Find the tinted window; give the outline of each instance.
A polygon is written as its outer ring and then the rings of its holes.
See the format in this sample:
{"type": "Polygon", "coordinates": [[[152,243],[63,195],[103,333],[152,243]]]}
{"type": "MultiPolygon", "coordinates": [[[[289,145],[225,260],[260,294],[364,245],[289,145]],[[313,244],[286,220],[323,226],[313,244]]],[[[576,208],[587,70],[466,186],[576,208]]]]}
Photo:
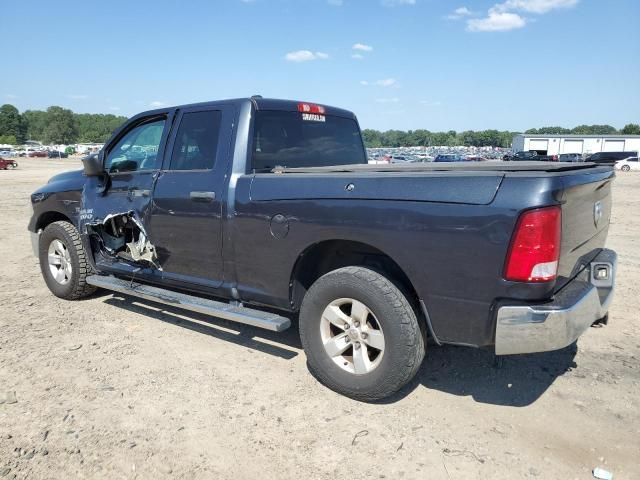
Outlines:
{"type": "Polygon", "coordinates": [[[212,169],[215,164],[221,120],[221,111],[204,111],[184,114],[177,132],[169,169],[174,170],[189,170],[212,169]]]}
{"type": "Polygon", "coordinates": [[[292,167],[325,166],[356,164],[367,164],[367,159],[356,120],[335,116],[315,115],[313,120],[303,120],[302,113],[279,111],[257,111],[254,125],[252,168],[259,171],[268,171],[277,166],[292,167]]]}
{"type": "Polygon", "coordinates": [[[627,159],[627,161],[632,162],[638,162],[638,157],[634,157],[627,159]]]}
{"type": "Polygon", "coordinates": [[[139,125],[130,130],[118,141],[114,147],[110,149],[105,162],[105,169],[111,173],[128,171],[145,170],[157,168],[156,162],[165,122],[164,118],[150,121],[139,125]]]}

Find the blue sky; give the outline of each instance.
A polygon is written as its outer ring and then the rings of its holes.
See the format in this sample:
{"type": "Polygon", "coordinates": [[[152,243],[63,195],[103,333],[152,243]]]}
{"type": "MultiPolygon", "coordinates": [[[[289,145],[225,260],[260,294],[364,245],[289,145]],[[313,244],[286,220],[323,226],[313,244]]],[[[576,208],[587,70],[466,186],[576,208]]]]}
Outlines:
{"type": "Polygon", "coordinates": [[[619,127],[640,120],[640,0],[506,0],[502,2],[473,0],[196,0],[168,1],[4,0],[2,8],[3,66],[0,78],[0,103],[12,103],[21,110],[60,105],[78,112],[116,113],[128,116],[156,106],[253,95],[299,99],[343,107],[355,111],[363,128],[453,130],[496,128],[514,130],[550,125],[572,127],[579,124],[606,123],[619,127]]]}

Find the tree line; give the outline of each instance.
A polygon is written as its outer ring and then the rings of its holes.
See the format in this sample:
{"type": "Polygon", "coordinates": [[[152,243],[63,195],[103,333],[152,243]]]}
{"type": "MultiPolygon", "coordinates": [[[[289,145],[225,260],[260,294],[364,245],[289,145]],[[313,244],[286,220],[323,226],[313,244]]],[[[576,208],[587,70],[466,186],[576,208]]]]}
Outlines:
{"type": "MultiPolygon", "coordinates": [[[[369,129],[364,129],[363,136],[367,147],[436,146],[472,146],[479,147],[488,146],[509,148],[514,136],[520,132],[491,130],[457,132],[453,130],[445,132],[432,132],[424,129],[404,131],[396,130],[380,131],[369,129]]],[[[620,130],[610,125],[580,125],[571,129],[560,127],[545,127],[528,129],[523,133],[530,134],[567,134],[590,135],[607,135],[611,134],[640,135],[640,124],[629,124],[620,130]]]]}
{"type": "MultiPolygon", "coordinates": [[[[15,106],[8,104],[0,106],[0,144],[23,144],[25,140],[34,140],[49,144],[100,143],[106,142],[114,130],[126,121],[127,117],[108,114],[79,114],[58,106],[51,106],[46,111],[28,110],[21,114],[15,106]]],[[[405,131],[397,130],[379,131],[365,128],[363,135],[367,147],[434,146],[477,146],[510,147],[514,135],[520,132],[490,130],[457,132],[453,130],[442,132],[433,132],[423,129],[405,131]]],[[[526,130],[526,134],[593,134],[597,135],[612,134],[640,134],[640,124],[629,124],[620,130],[608,125],[580,125],[572,129],[560,127],[545,127],[526,130]]]]}
{"type": "Polygon", "coordinates": [[[108,114],[79,114],[58,106],[51,106],[46,111],[36,110],[27,110],[21,114],[15,106],[8,104],[0,106],[0,144],[9,144],[16,145],[23,144],[27,139],[49,144],[102,143],[107,141],[113,131],[126,121],[127,117],[108,114]]]}

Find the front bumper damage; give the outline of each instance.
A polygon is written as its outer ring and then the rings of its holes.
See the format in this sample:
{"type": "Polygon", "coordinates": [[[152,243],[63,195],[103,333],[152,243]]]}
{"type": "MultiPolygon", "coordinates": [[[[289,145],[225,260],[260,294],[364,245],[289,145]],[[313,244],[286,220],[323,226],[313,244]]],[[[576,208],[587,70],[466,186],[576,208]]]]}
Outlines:
{"type": "Polygon", "coordinates": [[[529,353],[558,350],[571,344],[594,323],[606,317],[613,297],[617,258],[616,252],[604,248],[599,255],[580,274],[557,293],[551,302],[534,305],[501,305],[497,310],[495,349],[496,355],[503,355],[529,353]],[[607,278],[601,278],[599,274],[605,268],[608,272],[607,278]]]}

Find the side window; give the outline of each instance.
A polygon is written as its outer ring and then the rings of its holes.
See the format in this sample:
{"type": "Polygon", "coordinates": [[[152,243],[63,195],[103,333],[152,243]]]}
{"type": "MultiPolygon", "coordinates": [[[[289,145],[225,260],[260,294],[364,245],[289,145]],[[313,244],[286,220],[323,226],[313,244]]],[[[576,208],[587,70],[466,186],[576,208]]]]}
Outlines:
{"type": "Polygon", "coordinates": [[[177,132],[170,163],[169,170],[209,170],[214,168],[220,130],[222,111],[209,110],[211,111],[193,112],[184,114],[177,132]]]}
{"type": "Polygon", "coordinates": [[[124,172],[128,172],[140,170],[148,170],[157,168],[157,161],[158,151],[160,144],[165,123],[165,119],[157,119],[138,125],[126,133],[108,153],[105,162],[105,168],[109,173],[124,172]]]}

